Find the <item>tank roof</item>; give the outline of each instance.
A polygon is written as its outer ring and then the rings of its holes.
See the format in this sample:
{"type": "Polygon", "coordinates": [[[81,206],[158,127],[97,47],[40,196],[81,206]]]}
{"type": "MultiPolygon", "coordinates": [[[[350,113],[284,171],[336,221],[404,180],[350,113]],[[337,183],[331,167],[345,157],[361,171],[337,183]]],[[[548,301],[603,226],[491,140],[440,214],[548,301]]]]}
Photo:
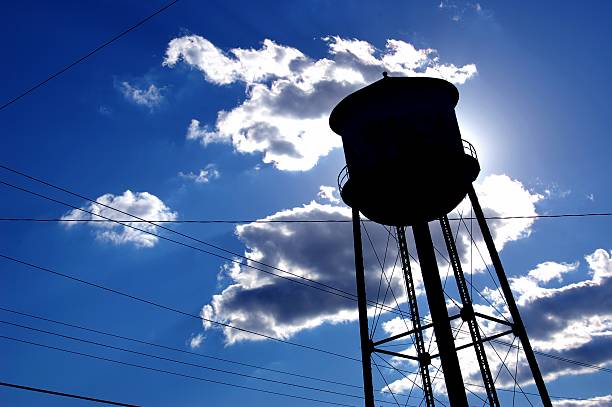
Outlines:
{"type": "Polygon", "coordinates": [[[341,134],[348,120],[353,123],[370,121],[368,112],[381,109],[390,110],[408,110],[425,102],[434,103],[438,105],[454,108],[459,98],[459,93],[456,87],[446,80],[428,77],[390,77],[385,74],[383,78],[345,97],[333,110],[329,119],[329,124],[334,133],[341,134]]]}

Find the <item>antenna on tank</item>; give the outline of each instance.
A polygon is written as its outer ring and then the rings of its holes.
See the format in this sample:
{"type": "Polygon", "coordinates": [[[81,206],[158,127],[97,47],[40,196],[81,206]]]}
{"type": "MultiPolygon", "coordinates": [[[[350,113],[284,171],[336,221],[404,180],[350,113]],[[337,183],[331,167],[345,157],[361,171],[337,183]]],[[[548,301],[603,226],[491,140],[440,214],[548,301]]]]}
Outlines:
{"type": "Polygon", "coordinates": [[[552,406],[549,396],[489,229],[472,185],[480,171],[476,149],[467,141],[462,139],[454,110],[460,96],[454,85],[442,79],[423,77],[391,77],[383,71],[383,78],[347,96],[333,110],[329,119],[330,128],[342,137],[346,165],[338,176],[339,191],[344,202],[352,208],[354,247],[365,403],[366,407],[374,407],[371,357],[375,352],[418,362],[421,383],[427,407],[435,405],[430,368],[432,359],[439,358],[451,407],[468,407],[468,400],[457,351],[469,347],[474,348],[489,406],[500,406],[495,383],[484,347],[485,342],[507,335],[513,335],[519,338],[542,402],[547,407],[552,406]],[[412,326],[405,332],[375,342],[369,336],[364,265],[361,237],[360,213],[374,222],[395,228],[412,326]],[[481,313],[475,312],[447,215],[463,201],[468,195],[513,322],[506,322],[481,313]],[[450,316],[446,304],[429,225],[433,221],[439,222],[449,256],[461,301],[459,314],[450,316]],[[407,227],[412,229],[432,324],[423,325],[420,317],[406,234],[407,227]],[[384,349],[380,346],[405,337],[412,337],[417,353],[413,356],[384,349]],[[468,326],[471,344],[456,346],[450,321],[459,318],[468,326]],[[506,325],[506,331],[485,338],[479,326],[479,318],[506,325]],[[429,355],[424,343],[424,332],[432,328],[438,347],[438,355],[429,355]]]}

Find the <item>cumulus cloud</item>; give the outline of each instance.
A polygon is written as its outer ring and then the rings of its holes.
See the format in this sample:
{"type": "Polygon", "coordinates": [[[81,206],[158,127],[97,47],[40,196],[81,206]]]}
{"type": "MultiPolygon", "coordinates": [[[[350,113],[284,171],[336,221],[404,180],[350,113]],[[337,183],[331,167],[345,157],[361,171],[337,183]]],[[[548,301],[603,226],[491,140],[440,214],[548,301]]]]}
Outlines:
{"type": "Polygon", "coordinates": [[[178,173],[179,177],[189,180],[199,184],[205,184],[215,179],[218,179],[221,175],[215,164],[210,164],[206,165],[203,169],[200,169],[197,173],[191,172],[186,173],[182,172],[178,173]]]}
{"type": "MultiPolygon", "coordinates": [[[[512,287],[518,294],[518,301],[524,311],[524,320],[536,348],[547,351],[564,350],[564,355],[575,354],[577,359],[597,363],[608,364],[612,362],[612,301],[609,295],[612,289],[612,251],[599,249],[584,257],[592,278],[558,287],[550,288],[544,285],[545,281],[533,279],[531,271],[528,276],[512,279],[512,287]],[[537,281],[533,284],[524,284],[525,278],[537,281]]],[[[549,375],[562,374],[552,370],[549,375]]],[[[569,270],[574,270],[578,267],[572,265],[569,270]]]]}
{"type": "MultiPolygon", "coordinates": [[[[357,316],[355,302],[342,297],[296,284],[293,277],[285,275],[289,279],[281,279],[243,265],[227,264],[219,274],[226,287],[202,308],[202,315],[207,318],[219,320],[279,338],[288,338],[305,329],[311,329],[326,323],[338,323],[355,320],[357,316]]],[[[351,223],[254,223],[237,226],[236,234],[246,247],[245,255],[253,259],[342,290],[343,295],[355,293],[355,279],[351,223]]],[[[363,238],[367,293],[372,300],[376,300],[380,278],[381,262],[384,266],[387,279],[391,280],[392,291],[384,295],[386,284],[384,279],[380,297],[389,306],[395,306],[395,298],[400,304],[406,301],[402,275],[397,262],[397,247],[394,238],[380,225],[366,222],[363,238]],[[370,245],[370,239],[376,249],[376,255],[370,245]]],[[[313,201],[302,206],[278,212],[264,219],[270,220],[311,220],[330,219],[351,220],[350,209],[340,204],[335,196],[333,188],[323,186],[318,195],[321,202],[313,201]]],[[[527,209],[535,213],[533,196],[520,183],[505,176],[489,176],[475,186],[484,198],[501,188],[505,191],[505,198],[513,203],[515,208],[527,209]]],[[[528,236],[533,219],[511,227],[504,221],[491,223],[492,230],[502,247],[509,242],[528,236]]],[[[505,214],[511,205],[487,197],[482,203],[486,213],[505,214]]],[[[263,339],[225,328],[224,333],[227,343],[263,339]]],[[[442,235],[432,222],[432,235],[437,247],[444,248],[442,235]]],[[[413,265],[417,291],[421,292],[420,270],[417,263],[413,265]]],[[[460,244],[462,254],[469,259],[469,249],[460,244]]],[[[459,242],[466,241],[465,227],[459,237],[459,242]]],[[[409,239],[409,251],[416,253],[413,242],[409,239]]],[[[213,328],[205,323],[205,329],[213,328]]]]}
{"type": "Polygon", "coordinates": [[[92,229],[97,239],[118,245],[123,244],[131,244],[137,247],[153,247],[160,240],[155,236],[109,221],[95,221],[107,218],[120,221],[126,224],[153,233],[157,233],[157,227],[147,223],[129,222],[130,217],[100,204],[104,204],[147,220],[169,221],[177,219],[177,213],[172,211],[156,196],[147,192],[133,192],[127,189],[122,195],[115,195],[108,193],[96,198],[97,203],[90,203],[81,208],[94,214],[88,213],[75,209],[62,216],[63,224],[68,228],[74,227],[76,223],[68,220],[92,220],[96,222],[86,222],[92,229]]]}
{"type": "Polygon", "coordinates": [[[148,88],[141,89],[125,81],[121,82],[119,87],[125,98],[139,105],[152,109],[160,105],[163,99],[163,96],[160,88],[153,84],[150,84],[148,88]]]}
{"type": "MultiPolygon", "coordinates": [[[[565,358],[608,367],[612,362],[612,302],[609,295],[612,289],[612,251],[599,249],[585,256],[589,279],[555,287],[548,287],[553,282],[561,282],[562,275],[578,272],[580,262],[568,263],[546,262],[539,264],[523,276],[511,278],[511,284],[521,311],[521,315],[528,331],[531,343],[535,350],[555,354],[565,358]]],[[[538,357],[539,365],[547,382],[562,376],[595,373],[593,369],[554,358],[538,357]]],[[[495,344],[496,352],[488,344],[485,348],[492,372],[501,371],[497,383],[501,386],[512,386],[514,379],[503,369],[498,355],[504,356],[508,350],[507,346],[495,344]]],[[[480,373],[472,351],[458,353],[465,382],[479,383],[480,373]]],[[[518,379],[522,386],[533,382],[525,357],[520,352],[518,359],[518,379]]],[[[593,406],[606,405],[609,395],[587,401],[563,400],[558,403],[562,406],[593,406]]],[[[481,327],[486,336],[504,330],[496,323],[482,322],[481,327]]],[[[389,384],[392,391],[404,391],[413,384],[408,380],[400,379],[389,384]]],[[[382,326],[388,333],[393,334],[398,321],[392,320],[382,326]]],[[[515,368],[516,350],[511,350],[511,357],[507,362],[513,373],[515,368]]],[[[495,306],[503,309],[505,304],[499,297],[490,296],[495,306]]],[[[480,305],[478,310],[486,314],[493,315],[493,308],[480,305]]],[[[444,393],[443,383],[434,383],[434,389],[440,393],[444,393]]],[[[459,334],[459,341],[465,340],[466,334],[459,334]]],[[[481,388],[473,388],[474,392],[483,392],[481,388]]]]}
{"type": "MultiPolygon", "coordinates": [[[[211,302],[203,307],[202,313],[203,317],[226,321],[239,326],[280,338],[287,338],[302,330],[316,327],[324,323],[336,323],[354,320],[357,316],[354,302],[340,296],[301,286],[293,281],[278,278],[247,267],[234,264],[225,267],[220,276],[230,284],[219,294],[214,295],[211,302]]],[[[336,288],[350,296],[355,292],[354,269],[352,258],[351,223],[337,224],[322,223],[310,224],[253,223],[236,227],[236,234],[247,248],[245,255],[254,259],[336,288]]],[[[313,201],[301,207],[279,212],[264,219],[267,220],[297,219],[302,220],[329,219],[350,219],[350,208],[317,203],[313,201]]],[[[367,285],[370,292],[376,289],[378,283],[377,266],[371,252],[366,251],[367,273],[367,285]]],[[[248,339],[252,340],[263,339],[225,328],[224,332],[227,343],[248,339]]],[[[400,274],[397,269],[392,282],[396,293],[401,293],[400,274]]],[[[393,265],[393,259],[387,259],[386,269],[393,265]]],[[[380,238],[381,230],[376,230],[374,238],[380,238]]],[[[328,289],[323,286],[317,286],[323,290],[328,289]]]]}
{"type": "Polygon", "coordinates": [[[231,110],[218,112],[216,123],[211,125],[193,118],[187,129],[187,138],[201,141],[204,146],[210,143],[230,143],[239,153],[260,153],[264,163],[270,163],[280,170],[302,171],[311,169],[320,158],[341,145],[341,139],[328,128],[328,117],[332,108],[346,95],[380,78],[383,71],[399,76],[430,76],[443,78],[460,85],[477,73],[474,63],[461,66],[441,62],[434,49],[419,49],[404,41],[389,39],[382,51],[365,41],[334,36],[322,39],[328,44],[329,58],[312,59],[296,48],[279,44],[269,39],[264,40],[259,49],[234,48],[224,52],[202,36],[190,35],[173,39],[168,46],[163,64],[171,68],[181,62],[202,72],[205,80],[216,85],[243,84],[246,90],[245,100],[231,110]]]}

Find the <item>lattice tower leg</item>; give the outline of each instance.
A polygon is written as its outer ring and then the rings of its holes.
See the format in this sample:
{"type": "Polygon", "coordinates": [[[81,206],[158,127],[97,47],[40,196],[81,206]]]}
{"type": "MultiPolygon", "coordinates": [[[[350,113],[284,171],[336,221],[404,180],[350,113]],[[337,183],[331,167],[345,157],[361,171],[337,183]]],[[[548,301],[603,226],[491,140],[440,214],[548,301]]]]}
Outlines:
{"type": "Polygon", "coordinates": [[[500,405],[494,383],[477,322],[464,274],[462,268],[448,217],[446,215],[439,219],[450,260],[462,304],[461,317],[468,325],[471,338],[478,362],[480,370],[490,406],[499,407],[500,405]]]}
{"type": "Polygon", "coordinates": [[[429,369],[431,358],[425,347],[423,336],[414,283],[410,265],[410,261],[405,232],[405,227],[397,227],[396,229],[404,279],[406,287],[411,319],[414,333],[415,344],[419,360],[419,368],[422,381],[424,396],[427,407],[434,407],[434,399],[429,369]]]}
{"type": "Polygon", "coordinates": [[[482,236],[486,245],[496,273],[502,291],[507,303],[509,311],[513,321],[513,328],[520,340],[527,360],[543,404],[546,407],[552,407],[552,403],[536,359],[535,354],[529,340],[509,283],[491,234],[473,186],[469,186],[468,195],[470,200],[481,231],[482,236]]]}
{"type": "Polygon", "coordinates": [[[468,407],[468,402],[456,350],[448,313],[445,301],[444,294],[436,259],[432,240],[428,224],[424,222],[414,224],[412,227],[426,295],[433,322],[433,326],[449,400],[451,407],[468,407]]]}

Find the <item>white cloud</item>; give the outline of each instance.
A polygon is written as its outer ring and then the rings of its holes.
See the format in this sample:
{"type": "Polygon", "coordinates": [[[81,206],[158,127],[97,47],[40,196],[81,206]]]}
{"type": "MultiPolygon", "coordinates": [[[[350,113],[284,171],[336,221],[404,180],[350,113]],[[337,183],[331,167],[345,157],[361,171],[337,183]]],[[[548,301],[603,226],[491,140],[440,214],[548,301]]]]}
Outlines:
{"type": "Polygon", "coordinates": [[[193,334],[189,340],[189,346],[191,349],[195,349],[199,348],[202,344],[205,338],[204,334],[200,333],[194,335],[193,334]]]}
{"type": "Polygon", "coordinates": [[[607,407],[612,405],[612,395],[605,395],[582,400],[569,399],[555,400],[553,402],[554,407],[607,407]]]}
{"type": "MultiPolygon", "coordinates": [[[[529,237],[532,232],[532,228],[535,218],[517,219],[501,219],[501,218],[518,215],[533,216],[537,215],[536,204],[545,198],[542,194],[530,192],[521,182],[503,174],[492,174],[473,184],[485,216],[489,218],[487,221],[497,249],[500,252],[510,242],[529,237]]],[[[491,265],[491,260],[478,227],[474,226],[472,235],[475,242],[470,256],[472,241],[467,230],[468,221],[466,224],[460,227],[456,242],[457,248],[464,270],[472,270],[476,272],[481,272],[491,265]]],[[[464,200],[449,217],[469,216],[471,207],[468,200],[464,200]]],[[[438,226],[430,228],[434,241],[443,242],[442,232],[438,226]]],[[[458,226],[455,221],[451,221],[451,228],[456,231],[458,226]]],[[[440,263],[440,267],[446,268],[447,263],[440,263]]],[[[441,247],[446,247],[442,242],[441,247]]]]}
{"type": "MultiPolygon", "coordinates": [[[[305,329],[311,329],[326,323],[337,323],[356,320],[355,302],[291,282],[296,278],[281,279],[243,265],[227,264],[220,273],[221,281],[226,283],[226,287],[203,307],[201,315],[280,338],[288,338],[305,329]]],[[[252,223],[236,227],[236,235],[246,246],[245,255],[255,260],[286,270],[349,293],[355,292],[353,248],[351,223],[252,223]]],[[[520,183],[505,176],[489,176],[475,187],[484,196],[499,188],[506,191],[504,196],[512,205],[492,199],[483,199],[485,213],[504,214],[511,207],[533,209],[535,198],[520,183]],[[489,205],[501,205],[500,209],[489,205]]],[[[341,219],[350,220],[350,209],[328,198],[335,198],[333,188],[322,186],[318,197],[327,198],[328,203],[311,202],[303,206],[278,212],[265,218],[271,220],[295,219],[302,220],[341,219]]],[[[405,292],[398,263],[395,268],[397,256],[396,242],[382,226],[366,222],[368,234],[377,249],[380,261],[384,261],[387,277],[393,281],[393,293],[401,304],[405,300],[405,292]],[[385,251],[387,239],[390,244],[385,251]]],[[[379,284],[380,266],[370,246],[368,238],[364,231],[363,242],[368,296],[375,300],[379,284]]],[[[533,220],[511,227],[501,220],[491,223],[492,232],[503,248],[508,242],[527,237],[533,220]]],[[[225,339],[229,344],[243,340],[261,340],[261,338],[224,328],[225,339]]],[[[431,224],[432,236],[437,247],[444,248],[443,238],[438,228],[431,224]]],[[[413,263],[417,292],[421,292],[420,268],[413,263]]],[[[463,257],[469,259],[469,247],[461,243],[460,248],[463,257]]],[[[389,292],[384,303],[395,307],[393,295],[389,292]]],[[[464,227],[459,236],[460,242],[468,241],[464,227]]],[[[416,252],[412,241],[409,237],[409,251],[416,252]]],[[[382,300],[387,284],[383,284],[382,300]]],[[[206,323],[205,329],[214,328],[206,323]]],[[[280,274],[279,270],[269,270],[280,274]]]]}
{"type": "MultiPolygon", "coordinates": [[[[566,358],[603,366],[610,365],[612,361],[612,305],[609,294],[612,289],[612,251],[599,249],[585,256],[590,278],[558,287],[547,287],[546,284],[566,273],[577,271],[579,263],[565,263],[547,262],[540,264],[523,276],[510,279],[517,301],[521,308],[521,315],[527,328],[532,345],[536,350],[558,354],[566,358]]],[[[569,375],[593,373],[592,369],[549,358],[538,358],[546,380],[552,381],[561,376],[569,375]]],[[[527,369],[518,367],[522,373],[519,378],[522,382],[530,381],[527,369]]],[[[499,300],[496,305],[502,306],[499,300]]],[[[521,364],[526,364],[522,359],[521,364]]]]}
{"type": "Polygon", "coordinates": [[[319,191],[317,195],[320,199],[325,200],[333,204],[337,204],[340,203],[340,198],[336,197],[337,193],[337,191],[335,187],[329,186],[325,186],[321,185],[319,191]]]}
{"type": "Polygon", "coordinates": [[[246,90],[246,99],[233,109],[218,112],[215,126],[203,125],[196,119],[191,120],[187,134],[187,139],[198,139],[205,145],[214,142],[230,143],[240,153],[261,153],[263,163],[270,163],[281,170],[302,171],[311,169],[320,158],[341,145],[341,139],[328,128],[328,117],[332,108],[345,96],[363,86],[381,78],[382,70],[398,76],[431,76],[444,78],[460,85],[476,74],[475,64],[460,66],[441,63],[434,49],[418,49],[408,42],[390,39],[382,51],[365,41],[335,37],[324,37],[331,58],[311,59],[296,48],[277,44],[269,39],[265,39],[260,49],[248,49],[234,48],[225,53],[203,37],[192,35],[173,39],[169,44],[163,64],[171,68],[181,61],[202,72],[208,82],[219,85],[242,83],[246,90]]]}
{"type": "Polygon", "coordinates": [[[220,173],[215,164],[210,163],[196,173],[192,172],[185,173],[181,172],[178,173],[179,177],[186,179],[191,180],[196,183],[201,184],[209,183],[211,181],[220,177],[220,173]]]}
{"type": "Polygon", "coordinates": [[[120,89],[123,95],[129,100],[139,105],[152,109],[160,105],[164,97],[161,92],[161,89],[151,83],[148,88],[142,89],[132,85],[126,81],[120,83],[120,89]]]}
{"type": "MultiPolygon", "coordinates": [[[[81,220],[102,220],[101,216],[111,219],[121,221],[126,224],[153,233],[157,232],[157,226],[142,222],[129,222],[130,217],[101,205],[103,204],[137,216],[143,219],[164,221],[177,219],[177,213],[172,211],[157,197],[147,192],[132,192],[128,190],[121,195],[105,194],[96,199],[97,203],[90,203],[81,208],[95,214],[93,215],[75,209],[62,216],[62,220],[76,219],[81,220]]],[[[158,241],[158,237],[112,222],[98,222],[85,222],[92,228],[97,239],[110,242],[117,245],[124,244],[132,244],[138,247],[153,247],[158,241]]],[[[76,222],[62,222],[68,228],[73,227],[76,222]]]]}
{"type": "Polygon", "coordinates": [[[579,266],[579,262],[571,263],[560,263],[548,261],[537,265],[535,269],[531,270],[528,274],[529,278],[542,283],[547,283],[556,278],[558,281],[562,281],[563,274],[576,270],[579,266]]]}

